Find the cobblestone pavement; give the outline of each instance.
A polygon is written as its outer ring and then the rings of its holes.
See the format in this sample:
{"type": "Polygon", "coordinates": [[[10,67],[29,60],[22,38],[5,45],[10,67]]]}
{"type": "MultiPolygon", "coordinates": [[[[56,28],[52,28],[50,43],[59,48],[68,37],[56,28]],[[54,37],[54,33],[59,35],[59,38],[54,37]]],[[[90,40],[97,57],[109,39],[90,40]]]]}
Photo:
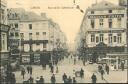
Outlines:
{"type": "MultiPolygon", "coordinates": [[[[97,64],[90,64],[86,63],[86,66],[83,66],[82,62],[78,60],[76,61],[76,65],[73,64],[73,59],[69,58],[67,59],[66,57],[65,60],[61,62],[60,61],[58,65],[59,71],[58,73],[54,73],[56,78],[56,82],[59,83],[63,83],[62,79],[62,75],[65,73],[66,73],[68,77],[69,76],[73,77],[74,76],[73,71],[73,70],[78,71],[82,68],[83,68],[85,72],[84,77],[82,80],[80,77],[76,77],[77,82],[82,83],[91,83],[91,77],[93,73],[95,73],[97,77],[97,83],[109,83],[120,82],[118,83],[126,82],[127,78],[127,73],[126,69],[125,71],[110,71],[110,74],[109,75],[105,74],[104,76],[105,80],[101,80],[101,76],[100,73],[97,72],[97,64]]],[[[50,71],[49,67],[47,66],[46,70],[43,70],[41,66],[37,65],[33,65],[32,68],[33,66],[33,72],[32,76],[34,79],[34,83],[36,79],[36,77],[38,77],[43,76],[45,81],[45,83],[50,83],[50,79],[52,75],[52,73],[50,71]]],[[[15,73],[16,77],[16,81],[17,83],[21,83],[25,80],[26,80],[30,77],[29,73],[28,75],[26,71],[25,79],[22,78],[21,73],[20,71],[16,71],[15,73]]]]}

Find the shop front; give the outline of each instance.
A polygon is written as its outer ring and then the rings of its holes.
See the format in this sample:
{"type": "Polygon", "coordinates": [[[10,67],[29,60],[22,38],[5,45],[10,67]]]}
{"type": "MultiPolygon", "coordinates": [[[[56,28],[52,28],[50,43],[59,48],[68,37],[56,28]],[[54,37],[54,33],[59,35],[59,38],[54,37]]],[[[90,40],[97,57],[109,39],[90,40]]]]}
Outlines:
{"type": "Polygon", "coordinates": [[[29,64],[30,62],[30,54],[22,54],[22,63],[25,64],[29,64]]]}

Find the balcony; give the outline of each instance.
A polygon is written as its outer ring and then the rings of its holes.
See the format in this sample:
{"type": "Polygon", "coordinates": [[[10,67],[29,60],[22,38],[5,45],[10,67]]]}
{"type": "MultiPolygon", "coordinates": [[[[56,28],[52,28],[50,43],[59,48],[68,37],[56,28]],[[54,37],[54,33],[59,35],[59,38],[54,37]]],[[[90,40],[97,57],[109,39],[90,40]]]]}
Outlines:
{"type": "Polygon", "coordinates": [[[8,25],[0,24],[0,31],[7,32],[9,31],[9,26],[8,25]]]}
{"type": "Polygon", "coordinates": [[[21,43],[24,44],[37,44],[44,43],[48,43],[48,40],[21,40],[21,43]]]}
{"type": "Polygon", "coordinates": [[[119,33],[127,31],[126,30],[126,28],[106,28],[108,29],[104,28],[106,29],[102,28],[104,29],[90,29],[86,31],[89,33],[102,33],[100,32],[105,33],[119,33]]]}

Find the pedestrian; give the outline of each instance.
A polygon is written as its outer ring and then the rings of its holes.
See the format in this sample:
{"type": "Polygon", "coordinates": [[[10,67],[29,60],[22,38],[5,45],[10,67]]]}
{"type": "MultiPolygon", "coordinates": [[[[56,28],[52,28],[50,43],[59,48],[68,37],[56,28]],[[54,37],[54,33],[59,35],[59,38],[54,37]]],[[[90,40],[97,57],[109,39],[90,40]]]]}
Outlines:
{"type": "Polygon", "coordinates": [[[29,84],[33,84],[33,79],[31,75],[29,79],[28,78],[29,84]]]}
{"type": "Polygon", "coordinates": [[[25,72],[26,74],[24,67],[21,71],[21,75],[23,76],[23,80],[24,78],[25,72]]]}
{"type": "Polygon", "coordinates": [[[29,73],[30,72],[29,67],[28,65],[27,67],[27,72],[29,73]]]}
{"type": "Polygon", "coordinates": [[[68,82],[69,84],[72,83],[71,75],[70,77],[69,75],[68,82]]]}
{"type": "Polygon", "coordinates": [[[63,77],[64,78],[62,78],[64,82],[65,83],[67,79],[67,76],[64,72],[63,77]]]}
{"type": "Polygon", "coordinates": [[[49,68],[51,68],[52,64],[51,60],[49,63],[49,68]]]}
{"type": "Polygon", "coordinates": [[[76,63],[76,58],[74,58],[74,66],[76,63]]]}
{"type": "Polygon", "coordinates": [[[97,79],[96,75],[93,73],[92,77],[91,75],[92,83],[96,83],[97,79]]]}
{"type": "Polygon", "coordinates": [[[44,69],[46,70],[46,62],[45,65],[44,69]]]}
{"type": "Polygon", "coordinates": [[[32,66],[30,66],[29,70],[30,68],[30,75],[32,75],[32,66]]]}
{"type": "Polygon", "coordinates": [[[39,84],[44,84],[44,80],[43,76],[40,76],[39,84]]]}
{"type": "Polygon", "coordinates": [[[124,64],[125,63],[121,62],[121,68],[123,72],[124,70],[124,64]]]}
{"type": "Polygon", "coordinates": [[[51,73],[55,72],[54,71],[54,66],[52,64],[51,69],[51,73]]]}
{"type": "Polygon", "coordinates": [[[76,72],[73,68],[73,77],[76,77],[76,72]]]}
{"type": "Polygon", "coordinates": [[[44,71],[43,65],[42,63],[42,68],[44,71]]]}
{"type": "Polygon", "coordinates": [[[57,65],[56,67],[56,73],[58,73],[59,72],[58,67],[57,65]]]}
{"type": "Polygon", "coordinates": [[[36,79],[36,84],[41,84],[39,82],[40,80],[38,76],[36,79]]]}
{"type": "Polygon", "coordinates": [[[13,72],[11,75],[10,81],[12,84],[16,84],[15,74],[13,72]]]}
{"type": "Polygon", "coordinates": [[[101,73],[101,79],[103,80],[104,79],[103,74],[104,76],[104,70],[102,68],[101,73]]]}
{"type": "Polygon", "coordinates": [[[101,67],[102,66],[98,65],[98,71],[100,72],[101,67]]]}
{"type": "Polygon", "coordinates": [[[56,83],[56,79],[54,73],[51,77],[51,83],[54,84],[56,83]]]}
{"type": "Polygon", "coordinates": [[[85,67],[85,57],[83,60],[83,64],[85,67]]]}
{"type": "Polygon", "coordinates": [[[114,66],[114,70],[117,70],[117,68],[115,64],[114,66]]]}
{"type": "Polygon", "coordinates": [[[80,76],[82,79],[84,76],[84,71],[81,67],[80,76]]]}
{"type": "Polygon", "coordinates": [[[109,73],[109,66],[106,64],[105,68],[107,73],[108,75],[109,73]]]}
{"type": "Polygon", "coordinates": [[[73,84],[78,82],[76,80],[74,76],[73,79],[73,84]]]}

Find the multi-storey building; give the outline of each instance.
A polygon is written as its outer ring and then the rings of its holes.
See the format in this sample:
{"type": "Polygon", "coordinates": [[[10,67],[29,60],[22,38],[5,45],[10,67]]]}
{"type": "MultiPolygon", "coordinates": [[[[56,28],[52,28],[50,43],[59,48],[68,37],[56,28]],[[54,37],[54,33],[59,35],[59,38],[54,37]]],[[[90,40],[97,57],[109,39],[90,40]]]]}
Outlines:
{"type": "Polygon", "coordinates": [[[23,62],[27,61],[31,63],[34,62],[34,63],[37,62],[47,62],[51,59],[51,55],[53,50],[56,46],[57,45],[56,40],[61,38],[61,36],[57,34],[61,33],[61,31],[56,26],[57,24],[56,23],[52,21],[48,18],[47,17],[45,13],[41,13],[41,16],[38,15],[32,12],[26,12],[24,15],[24,17],[20,19],[19,26],[20,32],[21,44],[20,42],[21,50],[22,62],[23,62]]]}
{"type": "Polygon", "coordinates": [[[79,37],[82,38],[79,42],[87,51],[87,52],[89,56],[89,53],[93,55],[94,52],[100,54],[97,56],[103,57],[107,56],[109,57],[113,56],[116,57],[120,55],[121,56],[126,58],[126,54],[124,53],[126,48],[127,46],[127,41],[126,43],[127,36],[126,32],[127,28],[126,21],[127,23],[126,7],[125,7],[118,5],[113,4],[107,1],[104,0],[100,2],[92,5],[92,6],[87,9],[85,14],[81,25],[80,30],[81,31],[79,37]],[[118,53],[122,53],[124,54],[116,54],[118,53]],[[84,40],[84,45],[82,45],[83,43],[84,40]]]}
{"type": "Polygon", "coordinates": [[[20,42],[19,33],[19,24],[20,16],[18,12],[16,11],[14,10],[16,9],[8,9],[8,25],[10,25],[9,38],[9,45],[10,49],[11,57],[15,58],[19,57],[19,40],[20,42]]]}
{"type": "Polygon", "coordinates": [[[117,5],[115,5],[106,1],[103,1],[97,4],[94,4],[92,7],[88,8],[88,10],[85,16],[83,17],[86,17],[86,20],[82,20],[87,22],[86,26],[82,26],[86,29],[85,35],[86,33],[86,43],[88,47],[94,47],[100,43],[101,42],[102,42],[108,46],[113,47],[119,46],[119,47],[123,46],[126,47],[126,13],[125,8],[117,5]]]}
{"type": "Polygon", "coordinates": [[[0,10],[0,55],[1,61],[0,59],[1,63],[0,64],[4,64],[2,63],[5,62],[8,60],[9,56],[8,42],[8,38],[9,26],[7,24],[7,2],[5,0],[1,0],[0,3],[0,7],[1,5],[0,10]]]}
{"type": "Polygon", "coordinates": [[[128,53],[128,0],[119,0],[119,5],[125,7],[126,8],[126,12],[127,18],[126,16],[127,20],[126,24],[127,26],[127,46],[126,50],[128,53]]]}

